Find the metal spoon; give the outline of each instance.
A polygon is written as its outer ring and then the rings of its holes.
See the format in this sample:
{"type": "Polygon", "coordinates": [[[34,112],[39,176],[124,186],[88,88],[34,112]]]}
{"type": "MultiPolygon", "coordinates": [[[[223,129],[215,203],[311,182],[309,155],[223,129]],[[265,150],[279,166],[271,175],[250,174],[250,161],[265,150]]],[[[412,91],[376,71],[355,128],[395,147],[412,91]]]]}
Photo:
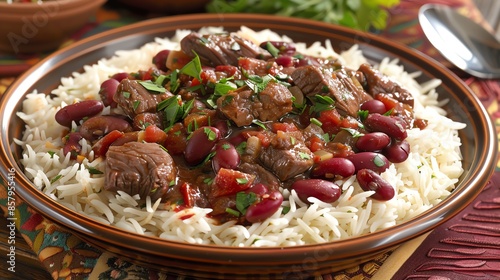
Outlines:
{"type": "Polygon", "coordinates": [[[444,5],[430,4],[426,4],[419,9],[419,22],[426,36],[435,48],[438,49],[443,56],[459,68],[472,75],[481,78],[500,78],[500,42],[489,32],[480,25],[468,18],[459,14],[453,9],[444,5]]]}

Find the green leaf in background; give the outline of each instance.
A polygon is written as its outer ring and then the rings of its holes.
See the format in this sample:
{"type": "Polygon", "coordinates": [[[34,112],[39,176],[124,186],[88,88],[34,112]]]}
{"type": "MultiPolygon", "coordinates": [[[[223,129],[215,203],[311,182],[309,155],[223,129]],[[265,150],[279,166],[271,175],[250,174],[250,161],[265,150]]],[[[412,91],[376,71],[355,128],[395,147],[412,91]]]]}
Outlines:
{"type": "Polygon", "coordinates": [[[272,1],[250,0],[213,0],[206,5],[207,11],[211,13],[250,13],[273,14],[292,17],[306,18],[345,26],[360,30],[367,31],[374,29],[380,30],[386,27],[388,16],[386,9],[399,4],[400,0],[278,0],[272,1]]]}

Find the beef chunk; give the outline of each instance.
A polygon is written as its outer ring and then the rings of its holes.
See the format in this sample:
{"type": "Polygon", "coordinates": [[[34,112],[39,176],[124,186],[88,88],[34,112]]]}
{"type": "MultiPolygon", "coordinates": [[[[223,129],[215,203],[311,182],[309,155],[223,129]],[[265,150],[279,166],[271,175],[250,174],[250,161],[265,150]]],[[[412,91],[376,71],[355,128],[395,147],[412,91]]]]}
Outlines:
{"type": "Polygon", "coordinates": [[[131,195],[139,194],[142,200],[149,196],[154,201],[163,196],[176,178],[177,168],[171,156],[156,143],[129,142],[121,146],[111,146],[106,154],[105,189],[111,191],[123,191],[131,195]]]}
{"type": "Polygon", "coordinates": [[[265,57],[266,52],[258,46],[247,40],[231,34],[203,35],[196,33],[192,33],[181,39],[181,50],[189,56],[194,57],[196,53],[199,57],[203,65],[209,65],[213,66],[224,65],[230,65],[237,66],[239,57],[249,57],[254,58],[265,57]]]}
{"type": "Polygon", "coordinates": [[[355,85],[351,77],[347,75],[344,71],[335,71],[331,69],[310,65],[296,68],[291,76],[296,86],[298,86],[306,96],[323,95],[327,95],[335,101],[335,106],[341,113],[356,117],[360,105],[366,101],[372,99],[363,89],[355,85]]]}
{"type": "Polygon", "coordinates": [[[313,156],[311,151],[303,144],[301,132],[288,132],[278,131],[268,147],[262,149],[262,152],[259,158],[265,167],[272,171],[280,180],[284,181],[304,172],[308,170],[313,164],[313,156]]]}
{"type": "Polygon", "coordinates": [[[414,106],[414,99],[411,93],[396,82],[392,80],[375,69],[373,69],[370,65],[365,63],[359,67],[359,71],[363,73],[365,77],[366,84],[366,88],[367,92],[374,96],[380,93],[385,93],[392,98],[404,104],[407,104],[412,107],[414,106]]]}
{"type": "Polygon", "coordinates": [[[171,96],[171,93],[163,93],[159,94],[150,92],[136,80],[123,79],[120,83],[118,87],[117,91],[113,98],[115,102],[117,102],[118,106],[122,108],[126,115],[133,119],[138,114],[149,112],[152,113],[156,112],[156,105],[163,100],[171,96]]]}
{"type": "Polygon", "coordinates": [[[240,165],[238,169],[243,172],[248,174],[252,174],[256,176],[254,183],[260,183],[268,187],[270,191],[278,190],[281,184],[278,178],[272,173],[260,165],[255,163],[249,163],[245,162],[240,165]]]}
{"type": "Polygon", "coordinates": [[[286,86],[271,80],[264,89],[257,94],[252,90],[246,87],[239,90],[230,92],[217,100],[218,109],[227,117],[233,121],[238,126],[250,125],[255,118],[261,121],[276,121],[293,109],[292,104],[292,95],[286,86]]]}

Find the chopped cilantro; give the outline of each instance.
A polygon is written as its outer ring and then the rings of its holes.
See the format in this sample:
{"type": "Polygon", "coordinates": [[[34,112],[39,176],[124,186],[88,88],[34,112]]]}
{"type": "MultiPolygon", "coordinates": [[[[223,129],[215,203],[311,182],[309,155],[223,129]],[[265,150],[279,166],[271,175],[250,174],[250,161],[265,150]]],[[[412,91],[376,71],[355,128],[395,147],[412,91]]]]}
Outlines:
{"type": "Polygon", "coordinates": [[[248,207],[256,202],[257,198],[256,194],[252,192],[244,193],[246,192],[238,192],[236,195],[236,207],[240,213],[245,214],[248,207]]]}
{"type": "Polygon", "coordinates": [[[142,102],[139,100],[135,100],[133,103],[133,110],[136,111],[136,110],[140,104],[142,102]]]}
{"type": "Polygon", "coordinates": [[[357,114],[361,121],[363,121],[368,117],[369,113],[369,111],[367,110],[359,110],[357,113],[357,114]]]}
{"type": "Polygon", "coordinates": [[[194,58],[189,62],[181,68],[180,72],[181,74],[185,74],[192,77],[198,79],[199,81],[203,81],[202,80],[201,76],[202,68],[201,62],[199,57],[195,52],[195,58],[194,58]]]}
{"type": "Polygon", "coordinates": [[[348,132],[355,138],[363,136],[364,134],[357,130],[350,128],[346,128],[342,127],[341,129],[346,131],[348,132]]]}
{"type": "Polygon", "coordinates": [[[279,49],[274,46],[269,40],[266,45],[266,49],[274,58],[278,57],[279,53],[279,49]]]}
{"type": "Polygon", "coordinates": [[[373,162],[377,167],[381,167],[385,165],[385,162],[378,154],[373,158],[373,162]]]}
{"type": "Polygon", "coordinates": [[[95,168],[90,166],[86,166],[86,167],[88,170],[90,174],[103,174],[103,172],[95,168]]]}
{"type": "Polygon", "coordinates": [[[255,119],[251,121],[253,122],[251,123],[255,124],[265,130],[267,130],[267,128],[264,123],[257,119],[255,119]]]}
{"type": "Polygon", "coordinates": [[[315,118],[310,118],[310,122],[320,127],[323,125],[322,122],[315,118]]]}
{"type": "Polygon", "coordinates": [[[62,176],[63,175],[59,174],[58,175],[51,179],[50,183],[52,183],[50,184],[54,183],[59,180],[62,176]]]}
{"type": "Polygon", "coordinates": [[[302,152],[300,152],[298,153],[300,158],[304,160],[312,159],[311,158],[311,156],[309,154],[302,152]]]}
{"type": "Polygon", "coordinates": [[[150,80],[145,80],[147,81],[138,81],[139,85],[140,84],[149,91],[153,93],[162,93],[166,92],[166,89],[162,86],[159,85],[155,83],[150,80]]]}
{"type": "Polygon", "coordinates": [[[131,92],[123,91],[122,93],[123,97],[128,98],[129,98],[131,94],[129,93],[131,92]]]}
{"type": "Polygon", "coordinates": [[[248,183],[248,179],[244,178],[236,178],[236,182],[239,184],[244,184],[248,183]]]}
{"type": "Polygon", "coordinates": [[[207,137],[209,141],[214,141],[217,137],[216,133],[210,128],[209,127],[205,127],[203,130],[207,137]]]}
{"type": "Polygon", "coordinates": [[[235,210],[230,208],[226,208],[226,213],[230,214],[234,216],[239,217],[240,215],[240,213],[239,212],[235,210]]]}

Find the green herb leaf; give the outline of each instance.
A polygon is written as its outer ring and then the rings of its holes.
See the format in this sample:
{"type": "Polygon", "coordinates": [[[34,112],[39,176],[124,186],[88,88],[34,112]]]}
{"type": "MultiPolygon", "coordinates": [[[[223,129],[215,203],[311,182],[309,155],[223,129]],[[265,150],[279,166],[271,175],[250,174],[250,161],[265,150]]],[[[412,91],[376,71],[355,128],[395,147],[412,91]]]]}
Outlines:
{"type": "Polygon", "coordinates": [[[166,90],[163,86],[159,86],[159,85],[155,83],[150,80],[145,80],[147,81],[138,81],[139,85],[140,84],[149,91],[153,93],[162,93],[166,92],[166,90]]]}
{"type": "Polygon", "coordinates": [[[310,122],[320,127],[323,125],[322,122],[315,118],[310,118],[310,122]]]}
{"type": "Polygon", "coordinates": [[[252,192],[244,193],[246,192],[238,192],[236,195],[236,207],[240,213],[245,214],[248,207],[256,202],[257,198],[256,194],[252,192]]]}
{"type": "Polygon", "coordinates": [[[54,183],[59,180],[62,176],[63,175],[59,174],[58,175],[51,179],[50,183],[52,183],[50,184],[54,183]]]}
{"type": "Polygon", "coordinates": [[[275,47],[272,43],[268,41],[266,45],[266,48],[269,53],[275,58],[278,57],[279,53],[279,49],[275,47]]]}
{"type": "Polygon", "coordinates": [[[197,79],[200,81],[202,80],[201,76],[202,68],[201,62],[199,57],[196,53],[194,58],[189,62],[181,68],[180,73],[185,74],[192,77],[197,79]]]}
{"type": "Polygon", "coordinates": [[[214,141],[217,137],[216,133],[211,129],[207,127],[206,126],[203,130],[207,137],[209,141],[214,141]]]}
{"type": "Polygon", "coordinates": [[[103,172],[95,168],[90,166],[86,166],[86,167],[90,174],[103,174],[103,172]]]}
{"type": "Polygon", "coordinates": [[[248,179],[244,178],[236,178],[236,182],[239,184],[244,184],[248,183],[248,179]]]}
{"type": "Polygon", "coordinates": [[[231,208],[226,208],[226,213],[230,214],[234,216],[239,217],[240,215],[241,214],[237,211],[231,208]]]}

